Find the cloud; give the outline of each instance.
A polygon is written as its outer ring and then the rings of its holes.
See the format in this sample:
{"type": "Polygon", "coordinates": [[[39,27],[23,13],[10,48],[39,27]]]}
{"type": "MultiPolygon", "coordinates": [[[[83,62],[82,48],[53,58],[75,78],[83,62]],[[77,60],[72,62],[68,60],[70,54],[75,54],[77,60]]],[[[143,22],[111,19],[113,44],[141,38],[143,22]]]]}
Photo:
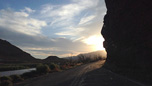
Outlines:
{"type": "Polygon", "coordinates": [[[36,11],[31,9],[32,8],[26,7],[24,7],[26,8],[22,10],[21,11],[29,13],[34,13],[36,11]]]}
{"type": "Polygon", "coordinates": [[[80,0],[82,1],[78,0],[72,0],[71,3],[62,5],[57,5],[47,4],[43,5],[41,10],[40,12],[44,19],[45,17],[47,21],[50,22],[51,27],[66,27],[70,25],[70,26],[74,26],[76,21],[80,18],[76,19],[74,19],[78,16],[82,16],[82,14],[81,13],[86,10],[91,8],[96,7],[97,4],[99,0],[82,0],[84,1],[80,0]]]}
{"type": "Polygon", "coordinates": [[[44,53],[40,55],[42,56],[43,54],[44,56],[40,58],[43,58],[49,55],[56,55],[62,57],[66,55],[64,54],[68,54],[72,53],[77,54],[84,52],[88,52],[92,50],[89,46],[81,42],[75,41],[77,42],[74,42],[71,40],[64,38],[54,38],[52,42],[52,40],[49,40],[46,42],[43,43],[43,41],[39,41],[39,45],[31,46],[35,48],[31,49],[31,48],[28,50],[25,49],[27,48],[24,48],[25,50],[30,52],[34,55],[36,55],[36,53],[40,53],[38,54],[42,53],[44,53]],[[44,43],[47,45],[48,46],[44,46],[44,43]],[[43,45],[40,45],[41,44],[43,45]]]}
{"type": "Polygon", "coordinates": [[[83,52],[88,52],[92,50],[91,47],[79,41],[75,41],[75,42],[72,40],[65,38],[49,38],[41,35],[33,36],[11,31],[6,29],[2,29],[0,26],[0,38],[7,40],[11,43],[19,47],[25,51],[33,55],[34,57],[39,58],[45,58],[50,55],[56,55],[60,57],[62,57],[66,55],[71,53],[76,54],[83,52]]]}
{"type": "Polygon", "coordinates": [[[54,33],[57,35],[63,36],[67,35],[72,36],[76,36],[80,34],[78,33],[85,30],[82,28],[69,27],[67,27],[68,29],[67,30],[65,29],[63,30],[66,30],[58,33],[54,33]]]}
{"type": "Polygon", "coordinates": [[[103,17],[106,10],[104,3],[104,1],[94,0],[71,0],[71,3],[68,4],[58,5],[47,4],[43,5],[41,11],[40,11],[43,18],[44,19],[50,24],[51,28],[52,30],[52,28],[56,29],[55,35],[62,36],[67,36],[67,35],[72,37],[73,38],[77,38],[75,39],[82,37],[80,36],[85,36],[87,37],[91,35],[95,35],[97,31],[100,33],[100,30],[102,26],[103,17]],[[85,33],[83,32],[88,33],[90,34],[84,34],[85,33]],[[89,33],[93,32],[92,34],[89,33]],[[100,26],[99,24],[100,22],[100,26]]]}
{"type": "Polygon", "coordinates": [[[97,5],[98,1],[99,0],[93,0],[95,1],[89,0],[82,0],[84,1],[80,0],[82,1],[76,0],[72,0],[74,1],[69,4],[63,5],[57,5],[47,4],[42,6],[41,14],[42,13],[43,14],[47,14],[46,17],[55,17],[53,16],[62,17],[64,20],[64,18],[68,18],[73,17],[77,15],[81,12],[86,9],[91,8],[97,5]]]}
{"type": "Polygon", "coordinates": [[[92,15],[90,16],[84,17],[80,20],[79,25],[85,24],[94,19],[96,16],[92,15]]]}
{"type": "Polygon", "coordinates": [[[30,17],[28,13],[22,11],[18,12],[16,12],[10,9],[5,9],[7,10],[2,9],[1,11],[0,9],[0,27],[5,28],[5,29],[21,33],[29,35],[37,35],[41,33],[42,26],[43,27],[47,25],[45,21],[43,21],[36,19],[30,17]]]}
{"type": "Polygon", "coordinates": [[[45,4],[41,6],[41,9],[34,10],[28,7],[23,8],[19,11],[15,11],[11,9],[4,9],[0,10],[0,38],[5,39],[29,53],[38,58],[45,58],[49,55],[56,55],[61,57],[66,56],[72,53],[75,55],[81,53],[85,53],[89,52],[93,50],[94,46],[90,45],[87,45],[83,40],[87,39],[91,36],[95,35],[100,36],[100,32],[102,25],[103,17],[105,12],[105,8],[103,2],[103,0],[70,0],[70,2],[68,3],[52,5],[54,4],[45,4]]]}
{"type": "Polygon", "coordinates": [[[95,7],[91,9],[90,8],[91,12],[90,14],[86,13],[81,19],[79,22],[79,23],[78,27],[81,28],[85,29],[79,33],[79,35],[84,37],[86,39],[89,37],[94,35],[101,36],[101,32],[100,34],[103,24],[103,18],[106,12],[106,9],[105,4],[103,0],[99,1],[97,5],[95,6],[97,7],[95,7]]]}

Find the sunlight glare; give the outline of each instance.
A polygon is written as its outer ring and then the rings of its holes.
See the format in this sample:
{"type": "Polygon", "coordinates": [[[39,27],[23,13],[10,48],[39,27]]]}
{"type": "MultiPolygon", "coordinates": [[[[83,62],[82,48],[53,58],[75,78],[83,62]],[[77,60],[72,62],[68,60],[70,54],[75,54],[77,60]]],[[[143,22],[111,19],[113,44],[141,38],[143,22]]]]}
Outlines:
{"type": "Polygon", "coordinates": [[[88,38],[83,40],[86,44],[91,45],[95,46],[94,47],[94,50],[105,50],[103,46],[103,44],[104,38],[101,36],[94,35],[89,37],[88,38]]]}

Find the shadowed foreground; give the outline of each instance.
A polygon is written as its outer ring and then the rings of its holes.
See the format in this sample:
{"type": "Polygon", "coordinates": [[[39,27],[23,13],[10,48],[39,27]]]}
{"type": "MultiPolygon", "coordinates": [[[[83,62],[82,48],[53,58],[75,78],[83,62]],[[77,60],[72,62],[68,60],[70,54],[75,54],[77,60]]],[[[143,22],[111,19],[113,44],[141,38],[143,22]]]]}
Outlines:
{"type": "Polygon", "coordinates": [[[138,83],[136,82],[123,77],[115,74],[103,68],[101,68],[105,61],[99,61],[97,62],[91,63],[83,65],[82,65],[78,67],[61,72],[53,73],[46,75],[30,79],[23,82],[15,85],[16,86],[102,86],[100,85],[105,86],[145,86],[138,83]]]}

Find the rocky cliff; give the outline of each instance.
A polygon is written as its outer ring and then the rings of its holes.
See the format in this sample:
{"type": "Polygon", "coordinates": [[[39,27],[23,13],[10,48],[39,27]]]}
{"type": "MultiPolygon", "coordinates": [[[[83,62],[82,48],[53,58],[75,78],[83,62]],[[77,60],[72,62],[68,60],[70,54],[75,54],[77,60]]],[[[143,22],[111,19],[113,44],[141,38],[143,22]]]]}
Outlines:
{"type": "Polygon", "coordinates": [[[152,82],[152,37],[152,0],[105,0],[107,9],[107,13],[104,18],[104,24],[102,30],[102,34],[105,39],[104,46],[106,48],[107,54],[107,60],[104,67],[105,67],[113,71],[130,77],[145,82],[152,82]]]}
{"type": "Polygon", "coordinates": [[[36,59],[29,54],[25,52],[17,47],[13,45],[7,41],[5,40],[1,40],[0,38],[0,62],[24,62],[35,61],[36,59]]]}

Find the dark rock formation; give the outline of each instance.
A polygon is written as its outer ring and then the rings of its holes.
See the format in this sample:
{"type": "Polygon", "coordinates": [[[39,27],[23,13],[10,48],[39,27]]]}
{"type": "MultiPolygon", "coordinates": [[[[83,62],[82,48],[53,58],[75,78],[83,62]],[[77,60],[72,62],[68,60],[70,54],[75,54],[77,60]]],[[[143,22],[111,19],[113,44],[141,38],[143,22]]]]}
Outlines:
{"type": "Polygon", "coordinates": [[[106,48],[107,54],[107,60],[105,66],[105,67],[110,69],[115,72],[120,73],[127,76],[146,82],[152,82],[152,33],[152,0],[105,0],[107,9],[107,13],[105,16],[104,21],[104,25],[101,33],[105,39],[104,46],[106,48]]]}
{"type": "Polygon", "coordinates": [[[29,62],[34,61],[37,60],[29,54],[23,51],[17,47],[4,40],[1,40],[0,38],[0,62],[28,62],[31,61],[29,62]]]}

